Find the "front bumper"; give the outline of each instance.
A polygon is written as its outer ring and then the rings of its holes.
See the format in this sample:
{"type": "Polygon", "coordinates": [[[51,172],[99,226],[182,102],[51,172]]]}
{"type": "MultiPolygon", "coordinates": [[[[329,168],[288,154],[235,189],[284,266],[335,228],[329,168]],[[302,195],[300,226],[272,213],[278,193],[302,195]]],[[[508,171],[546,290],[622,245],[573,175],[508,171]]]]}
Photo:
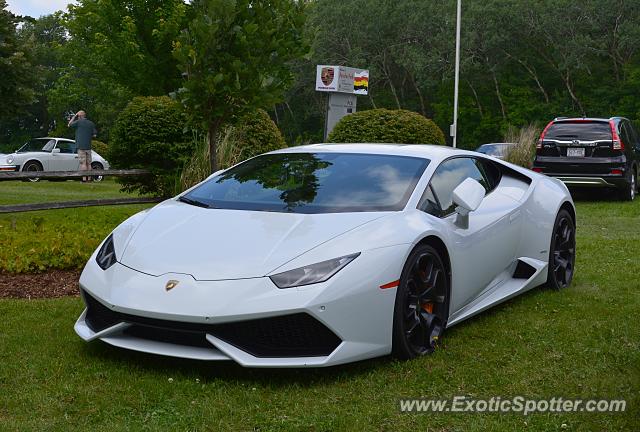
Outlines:
{"type": "Polygon", "coordinates": [[[21,168],[17,165],[0,165],[0,172],[14,172],[19,171],[19,168],[21,168]]]}
{"type": "Polygon", "coordinates": [[[80,284],[87,307],[75,324],[75,332],[86,341],[98,339],[115,346],[155,354],[203,360],[233,360],[244,366],[259,367],[314,367],[335,365],[388,354],[391,350],[393,309],[396,289],[380,289],[381,281],[398,280],[407,246],[399,245],[365,252],[327,282],[298,288],[278,289],[267,277],[218,281],[196,281],[191,275],[168,273],[157,277],[138,272],[119,263],[102,272],[92,257],[82,273],[80,284]],[[178,281],[177,287],[167,291],[164,285],[170,280],[178,281]]]}

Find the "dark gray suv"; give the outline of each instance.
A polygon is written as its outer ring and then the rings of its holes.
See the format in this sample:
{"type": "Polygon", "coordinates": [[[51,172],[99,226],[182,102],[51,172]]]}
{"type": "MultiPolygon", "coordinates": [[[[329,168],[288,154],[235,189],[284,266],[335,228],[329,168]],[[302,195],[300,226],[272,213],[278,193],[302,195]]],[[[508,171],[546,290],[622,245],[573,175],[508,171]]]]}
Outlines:
{"type": "Polygon", "coordinates": [[[633,200],[638,189],[638,175],[640,171],[640,137],[630,121],[622,117],[613,117],[608,119],[596,118],[556,118],[548,124],[542,133],[538,142],[533,170],[558,178],[571,187],[602,187],[617,188],[621,198],[625,200],[633,200]]]}

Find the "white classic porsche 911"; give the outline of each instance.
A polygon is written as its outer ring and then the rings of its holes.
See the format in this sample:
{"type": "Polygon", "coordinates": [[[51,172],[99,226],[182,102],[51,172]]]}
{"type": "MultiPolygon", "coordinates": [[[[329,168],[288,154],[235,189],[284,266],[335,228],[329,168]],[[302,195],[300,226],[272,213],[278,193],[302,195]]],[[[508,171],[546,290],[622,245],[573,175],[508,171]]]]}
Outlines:
{"type": "Polygon", "coordinates": [[[179,196],[129,218],[115,229],[92,255],[80,278],[80,288],[86,307],[74,326],[78,336],[87,341],[98,339],[115,346],[149,353],[203,360],[233,360],[244,366],[267,367],[329,366],[389,354],[406,359],[432,352],[444,330],[494,305],[544,283],[557,290],[571,284],[575,258],[575,209],[567,188],[559,181],[481,154],[432,145],[318,144],[286,149],[261,155],[214,175],[179,196]]]}
{"type": "MultiPolygon", "coordinates": [[[[21,171],[26,172],[49,171],[77,171],[79,168],[79,159],[77,153],[77,147],[74,140],[62,138],[55,138],[48,137],[44,138],[35,138],[29,141],[13,153],[9,154],[0,154],[0,171],[21,171]]],[[[103,157],[96,152],[92,150],[92,161],[91,165],[92,169],[109,169],[110,165],[103,157]]],[[[95,180],[102,180],[101,176],[96,176],[95,180]]],[[[40,179],[35,178],[30,181],[37,181],[40,179]]]]}

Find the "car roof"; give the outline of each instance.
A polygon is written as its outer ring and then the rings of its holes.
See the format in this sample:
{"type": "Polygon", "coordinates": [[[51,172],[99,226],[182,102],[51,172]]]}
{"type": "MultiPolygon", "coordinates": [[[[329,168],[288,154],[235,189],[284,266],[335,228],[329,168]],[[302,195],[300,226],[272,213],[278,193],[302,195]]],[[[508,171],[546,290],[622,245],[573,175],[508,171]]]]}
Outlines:
{"type": "Polygon", "coordinates": [[[579,117],[567,118],[569,117],[558,117],[553,120],[554,123],[573,122],[605,122],[607,123],[612,120],[616,122],[622,120],[629,120],[624,117],[618,116],[613,116],[615,117],[605,118],[579,117]]]}
{"type": "Polygon", "coordinates": [[[44,140],[53,140],[71,142],[76,142],[73,140],[65,138],[49,137],[39,137],[33,139],[44,140]]]}
{"type": "Polygon", "coordinates": [[[293,147],[277,150],[270,153],[281,153],[298,152],[302,153],[323,152],[350,153],[377,154],[381,154],[418,157],[432,160],[433,161],[442,160],[455,155],[465,155],[477,157],[478,153],[470,151],[458,149],[443,145],[420,144],[356,143],[319,143],[293,147]]]}

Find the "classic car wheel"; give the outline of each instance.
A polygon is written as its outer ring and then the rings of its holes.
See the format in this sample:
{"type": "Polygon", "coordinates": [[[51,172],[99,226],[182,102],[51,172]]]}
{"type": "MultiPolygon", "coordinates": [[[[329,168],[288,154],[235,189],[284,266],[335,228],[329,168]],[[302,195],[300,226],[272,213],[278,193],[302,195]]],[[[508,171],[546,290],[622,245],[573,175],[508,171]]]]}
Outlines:
{"type": "Polygon", "coordinates": [[[427,354],[433,352],[445,327],[448,316],[448,302],[449,284],[446,270],[443,262],[437,251],[429,245],[419,245],[410,255],[404,267],[398,288],[394,310],[393,353],[397,358],[408,359],[427,354]]]}
{"type": "MultiPolygon", "coordinates": [[[[102,164],[101,164],[97,162],[93,162],[91,165],[92,170],[102,170],[103,168],[102,164]]],[[[92,176],[93,180],[93,181],[98,182],[103,180],[103,176],[92,176]]]]}
{"type": "MultiPolygon", "coordinates": [[[[42,166],[39,162],[35,161],[28,161],[24,166],[22,171],[25,172],[36,172],[43,171],[43,167],[42,166]]],[[[37,178],[31,178],[27,181],[33,182],[37,182],[41,179],[37,178]]]]}
{"type": "Polygon", "coordinates": [[[575,258],[575,226],[572,218],[567,210],[561,209],[558,213],[554,226],[550,248],[547,285],[552,288],[557,290],[568,287],[571,283],[574,272],[575,258]]]}

